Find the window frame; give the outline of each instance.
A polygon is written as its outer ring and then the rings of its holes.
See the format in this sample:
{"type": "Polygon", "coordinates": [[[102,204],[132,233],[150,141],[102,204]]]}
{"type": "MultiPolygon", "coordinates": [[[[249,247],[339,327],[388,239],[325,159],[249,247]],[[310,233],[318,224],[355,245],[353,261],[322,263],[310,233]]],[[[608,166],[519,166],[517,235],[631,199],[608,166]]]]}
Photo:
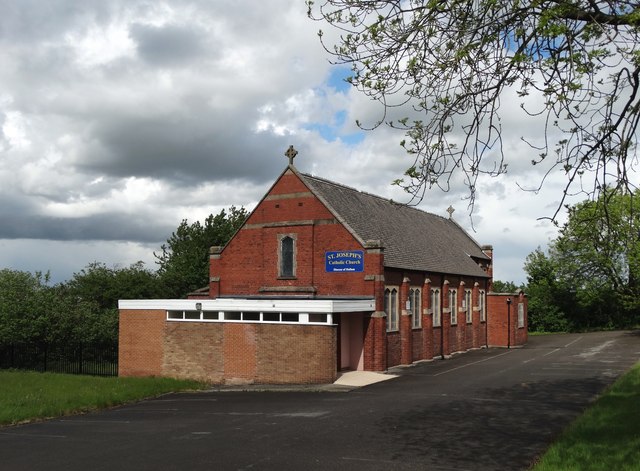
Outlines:
{"type": "Polygon", "coordinates": [[[466,289],[464,293],[465,298],[466,318],[466,323],[470,325],[473,321],[473,311],[472,294],[472,290],[470,289],[466,289]]]}
{"type": "Polygon", "coordinates": [[[432,323],[433,327],[441,327],[442,323],[441,314],[442,314],[441,301],[441,288],[431,288],[431,301],[432,323]]]}
{"type": "Polygon", "coordinates": [[[524,328],[524,305],[523,301],[518,303],[517,318],[517,328],[524,328]]]}
{"type": "Polygon", "coordinates": [[[456,288],[449,288],[449,304],[450,312],[451,320],[450,318],[451,325],[457,325],[458,323],[457,317],[458,311],[457,299],[458,291],[456,288]]]}
{"type": "Polygon", "coordinates": [[[297,267],[297,235],[294,233],[287,233],[285,234],[278,234],[278,279],[296,279],[297,267]],[[284,266],[285,261],[284,244],[286,240],[291,240],[291,273],[285,273],[284,266]]]}
{"type": "Polygon", "coordinates": [[[216,323],[256,323],[267,324],[318,325],[333,325],[333,313],[320,313],[268,311],[228,311],[166,310],[166,321],[171,322],[193,322],[216,323]]]}
{"type": "Polygon", "coordinates": [[[422,327],[421,314],[421,298],[422,292],[420,287],[410,287],[409,291],[409,295],[410,311],[412,315],[412,329],[419,329],[422,327]]]}
{"type": "Polygon", "coordinates": [[[399,329],[399,297],[400,291],[398,286],[385,286],[384,295],[384,310],[387,316],[386,329],[387,332],[397,332],[399,329]],[[393,313],[391,310],[393,307],[393,313]]]}
{"type": "Polygon", "coordinates": [[[480,289],[478,293],[479,293],[479,299],[478,299],[480,314],[480,321],[482,322],[486,322],[486,292],[484,289],[480,289]]]}

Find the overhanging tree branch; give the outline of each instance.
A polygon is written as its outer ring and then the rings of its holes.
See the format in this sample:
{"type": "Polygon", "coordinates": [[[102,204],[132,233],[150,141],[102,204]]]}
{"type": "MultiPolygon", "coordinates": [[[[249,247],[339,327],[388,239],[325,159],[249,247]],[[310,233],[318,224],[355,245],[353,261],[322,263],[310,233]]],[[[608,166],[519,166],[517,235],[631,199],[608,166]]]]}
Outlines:
{"type": "Polygon", "coordinates": [[[583,192],[595,197],[613,179],[615,188],[631,188],[630,172],[637,159],[637,136],[640,106],[637,96],[640,61],[639,38],[640,10],[637,3],[620,1],[503,0],[399,1],[325,0],[318,5],[308,1],[310,17],[323,21],[343,32],[335,46],[323,44],[336,63],[351,65],[350,84],[383,106],[382,117],[371,126],[359,123],[364,128],[373,129],[385,123],[406,133],[401,145],[413,160],[402,178],[395,180],[416,200],[421,200],[427,187],[435,186],[448,190],[453,176],[462,172],[469,191],[469,204],[473,209],[478,175],[496,176],[505,172],[512,156],[504,156],[500,105],[506,91],[513,89],[522,100],[522,109],[532,120],[545,115],[542,146],[524,135],[522,142],[529,142],[538,153],[535,164],[548,166],[542,174],[559,170],[565,173],[567,181],[562,200],[574,192],[583,192]]]}

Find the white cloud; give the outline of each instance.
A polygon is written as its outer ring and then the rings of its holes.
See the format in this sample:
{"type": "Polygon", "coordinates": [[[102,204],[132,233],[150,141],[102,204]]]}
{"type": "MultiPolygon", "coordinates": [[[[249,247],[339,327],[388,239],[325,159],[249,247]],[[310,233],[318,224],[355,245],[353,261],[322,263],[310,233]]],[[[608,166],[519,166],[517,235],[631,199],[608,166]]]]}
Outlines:
{"type": "MultiPolygon", "coordinates": [[[[413,163],[399,145],[404,133],[384,127],[362,133],[354,122],[372,125],[382,117],[381,106],[352,89],[336,87],[336,75],[315,33],[325,25],[308,20],[304,2],[204,1],[68,0],[0,2],[3,62],[0,72],[0,228],[0,266],[28,270],[51,270],[59,281],[93,261],[124,265],[140,260],[154,263],[152,254],[183,219],[200,220],[232,205],[253,208],[287,163],[283,153],[291,143],[300,151],[295,164],[301,170],[399,201],[407,201],[409,196],[391,182],[413,163]]],[[[474,220],[477,241],[495,245],[497,277],[523,281],[521,266],[526,255],[553,235],[553,230],[535,219],[553,211],[560,183],[555,180],[537,196],[519,191],[515,183],[537,185],[542,169],[529,166],[533,153],[519,138],[534,125],[506,100],[503,104],[505,147],[510,173],[498,180],[481,181],[474,220]]],[[[442,215],[450,204],[457,208],[455,218],[470,229],[463,184],[457,176],[449,192],[428,191],[420,207],[442,215]]],[[[329,44],[339,33],[327,28],[325,38],[329,44]]]]}

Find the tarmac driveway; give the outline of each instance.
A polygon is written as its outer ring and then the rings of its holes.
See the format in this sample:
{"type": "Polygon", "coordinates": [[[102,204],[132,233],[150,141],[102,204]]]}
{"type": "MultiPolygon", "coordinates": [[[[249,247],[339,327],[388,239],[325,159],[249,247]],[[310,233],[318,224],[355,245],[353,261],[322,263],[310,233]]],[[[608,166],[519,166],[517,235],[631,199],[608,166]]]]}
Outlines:
{"type": "Polygon", "coordinates": [[[284,470],[370,469],[375,470],[525,470],[571,420],[578,416],[601,391],[640,359],[640,335],[629,332],[611,332],[533,337],[523,349],[485,349],[393,371],[401,377],[347,392],[274,391],[268,392],[216,391],[192,394],[177,394],[90,414],[0,429],[0,469],[5,470],[284,470]]]}

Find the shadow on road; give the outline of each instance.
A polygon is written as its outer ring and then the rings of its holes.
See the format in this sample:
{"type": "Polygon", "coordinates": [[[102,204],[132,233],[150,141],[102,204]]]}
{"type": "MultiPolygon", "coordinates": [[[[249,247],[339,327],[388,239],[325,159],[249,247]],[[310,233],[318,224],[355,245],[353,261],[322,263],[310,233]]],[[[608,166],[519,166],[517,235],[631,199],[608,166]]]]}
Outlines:
{"type": "Polygon", "coordinates": [[[462,390],[457,398],[443,397],[439,403],[432,403],[427,407],[416,407],[401,415],[383,418],[378,424],[380,432],[390,441],[390,448],[397,450],[394,459],[418,459],[436,468],[499,470],[527,469],[565,427],[588,406],[589,402],[585,397],[593,397],[607,385],[603,379],[590,378],[579,380],[565,380],[524,383],[516,387],[487,389],[481,390],[472,397],[466,396],[462,390]]]}

